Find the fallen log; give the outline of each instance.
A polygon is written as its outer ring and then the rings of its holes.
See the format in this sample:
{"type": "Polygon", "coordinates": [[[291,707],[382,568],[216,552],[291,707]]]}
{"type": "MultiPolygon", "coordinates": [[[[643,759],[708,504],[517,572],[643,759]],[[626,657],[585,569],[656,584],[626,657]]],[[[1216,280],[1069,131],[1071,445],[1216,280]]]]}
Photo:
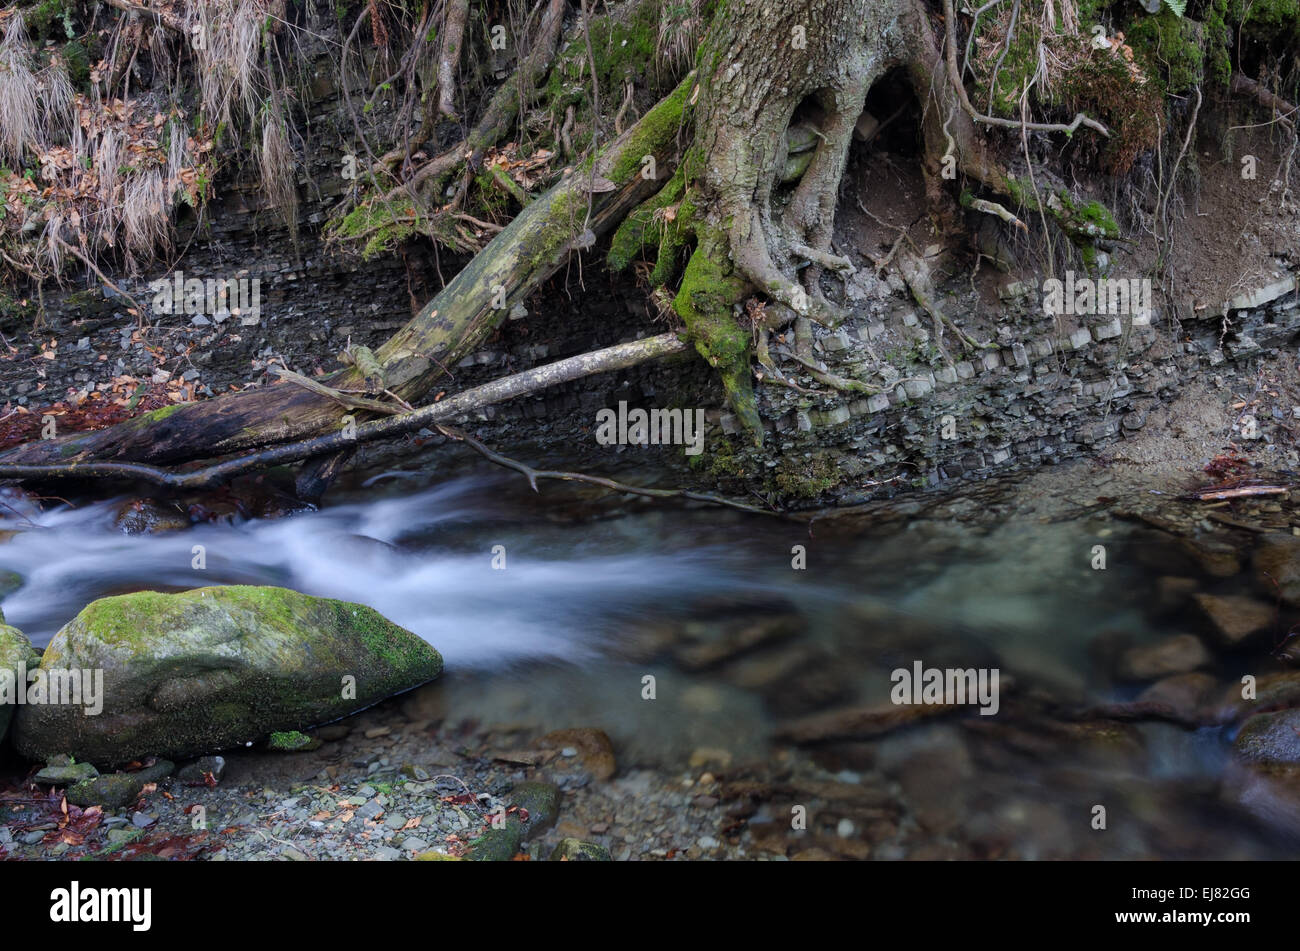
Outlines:
{"type": "MultiPolygon", "coordinates": [[[[0,479],[39,480],[98,478],[110,477],[131,479],[171,488],[194,489],[212,487],[254,469],[299,461],[310,457],[355,448],[358,444],[399,435],[452,419],[488,405],[526,395],[554,385],[598,373],[624,369],[653,358],[686,352],[690,346],[675,333],[667,333],[571,357],[517,374],[498,379],[412,411],[393,414],[377,421],[349,425],[349,416],[335,417],[334,423],[343,427],[328,434],[283,444],[185,472],[135,462],[71,462],[47,464],[0,464],[0,479]]],[[[312,394],[328,400],[338,414],[339,404],[329,396],[312,394]]]]}
{"type": "MultiPolygon", "coordinates": [[[[491,335],[513,307],[567,263],[571,253],[585,249],[655,191],[675,167],[678,137],[694,86],[693,73],[626,132],[605,146],[587,168],[575,169],[526,207],[409,322],[376,352],[386,388],[401,400],[417,404],[460,361],[491,335]],[[643,168],[657,168],[657,177],[643,176],[643,168]]],[[[334,399],[298,386],[281,384],[227,395],[197,403],[167,407],[102,430],[28,442],[0,454],[0,463],[11,473],[28,471],[37,476],[48,469],[23,470],[23,466],[45,467],[94,461],[143,463],[155,466],[223,455],[318,435],[338,427],[339,407],[334,399]]],[[[353,366],[319,381],[339,391],[364,389],[363,373],[353,366]]]]}

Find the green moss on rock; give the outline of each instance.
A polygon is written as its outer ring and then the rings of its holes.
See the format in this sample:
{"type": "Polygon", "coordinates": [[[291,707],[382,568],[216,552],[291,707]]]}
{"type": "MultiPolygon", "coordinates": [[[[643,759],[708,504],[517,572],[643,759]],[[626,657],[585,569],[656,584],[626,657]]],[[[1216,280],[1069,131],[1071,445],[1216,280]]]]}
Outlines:
{"type": "Polygon", "coordinates": [[[520,851],[523,835],[522,823],[516,816],[510,815],[502,822],[471,842],[467,848],[464,859],[471,861],[510,861],[520,851]]]}
{"type": "Polygon", "coordinates": [[[762,444],[762,429],[755,405],[749,362],[751,342],[751,334],[741,327],[733,312],[733,306],[741,300],[748,286],[745,280],[720,262],[728,260],[719,240],[708,240],[707,232],[687,264],[674,305],[675,310],[683,320],[697,351],[720,375],[731,406],[757,444],[762,444]]]}
{"type": "Polygon", "coordinates": [[[272,732],[267,741],[268,750],[279,752],[307,752],[318,748],[322,745],[320,741],[300,731],[280,731],[272,732]]]}
{"type": "Polygon", "coordinates": [[[529,781],[517,784],[510,793],[510,803],[527,813],[524,838],[531,839],[542,834],[554,825],[558,817],[562,793],[558,787],[549,783],[529,781]]]}
{"type": "MultiPolygon", "coordinates": [[[[22,689],[26,685],[18,682],[17,677],[24,665],[30,668],[35,665],[36,655],[30,642],[22,632],[16,628],[3,623],[3,615],[0,613],[0,676],[5,676],[14,689],[22,689]]],[[[0,703],[0,743],[8,732],[16,706],[10,703],[0,703]]]]}
{"type": "Polygon", "coordinates": [[[17,749],[33,759],[55,750],[98,762],[121,762],[145,755],[190,756],[334,720],[437,677],[443,667],[440,655],[430,645],[365,605],[314,597],[283,588],[231,586],[168,594],[149,591],[101,599],[91,604],[53,637],[41,665],[104,670],[104,709],[99,716],[86,716],[80,706],[23,707],[14,728],[17,749]]]}

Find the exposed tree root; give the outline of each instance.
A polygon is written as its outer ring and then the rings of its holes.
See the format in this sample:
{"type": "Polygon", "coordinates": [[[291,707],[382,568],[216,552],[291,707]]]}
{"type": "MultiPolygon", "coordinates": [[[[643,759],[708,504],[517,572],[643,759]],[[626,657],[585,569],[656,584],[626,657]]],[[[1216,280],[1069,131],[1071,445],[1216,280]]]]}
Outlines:
{"type": "MultiPolygon", "coordinates": [[[[945,219],[944,231],[958,228],[946,201],[944,183],[952,178],[954,168],[970,179],[1026,208],[1053,220],[1079,248],[1090,249],[1099,237],[1114,237],[1115,229],[1108,213],[1096,205],[1074,201],[1064,187],[1055,187],[1044,195],[1035,186],[1017,181],[992,153],[979,132],[978,125],[1030,132],[1062,133],[1070,135],[1085,127],[1109,137],[1109,129],[1080,112],[1069,124],[1003,119],[982,115],[971,104],[963,84],[957,58],[957,22],[952,0],[944,0],[945,20],[941,39],[932,27],[922,2],[915,0],[905,20],[909,52],[908,65],[912,86],[919,99],[928,104],[921,124],[925,142],[923,172],[933,216],[945,219]]],[[[995,208],[979,208],[1002,216],[995,208]]],[[[980,200],[971,195],[970,207],[980,200]]]]}
{"type": "Polygon", "coordinates": [[[997,347],[995,343],[980,343],[968,335],[943,313],[937,302],[936,295],[930,276],[930,269],[921,254],[903,248],[897,257],[900,273],[917,303],[934,320],[936,336],[935,343],[947,360],[952,363],[942,345],[943,330],[945,326],[951,329],[965,347],[974,351],[997,347]]]}
{"type": "Polygon", "coordinates": [[[1234,73],[1231,78],[1230,90],[1234,93],[1252,98],[1275,113],[1276,122],[1292,129],[1300,111],[1300,106],[1294,105],[1273,93],[1256,81],[1240,73],[1234,73]]]}
{"type": "Polygon", "coordinates": [[[437,72],[438,80],[438,113],[444,116],[455,116],[455,77],[458,63],[462,54],[462,43],[468,10],[468,0],[450,0],[443,24],[443,32],[437,72]]]}
{"type": "Polygon", "coordinates": [[[430,193],[436,198],[450,175],[464,162],[472,169],[480,165],[484,154],[513,128],[514,121],[523,105],[523,90],[533,88],[544,79],[553,57],[559,40],[566,6],[565,0],[549,0],[534,44],[514,75],[498,89],[481,117],[464,141],[440,154],[416,169],[410,178],[380,199],[381,204],[421,192],[430,193]]]}
{"type": "MultiPolygon", "coordinates": [[[[957,94],[959,104],[969,117],[977,123],[1002,128],[1044,132],[1057,132],[1072,135],[1082,125],[1109,137],[1107,126],[1079,112],[1069,124],[1053,123],[1022,122],[985,115],[978,112],[970,102],[957,64],[956,17],[952,0],[943,0],[945,21],[945,59],[950,83],[957,94]]],[[[1008,46],[1011,40],[1011,32],[1007,38],[1008,46]]]]}
{"type": "Polygon", "coordinates": [[[862,381],[847,378],[829,372],[810,360],[792,352],[787,352],[783,354],[798,363],[818,382],[840,392],[854,392],[872,395],[882,392],[881,388],[866,383],[862,381]]]}

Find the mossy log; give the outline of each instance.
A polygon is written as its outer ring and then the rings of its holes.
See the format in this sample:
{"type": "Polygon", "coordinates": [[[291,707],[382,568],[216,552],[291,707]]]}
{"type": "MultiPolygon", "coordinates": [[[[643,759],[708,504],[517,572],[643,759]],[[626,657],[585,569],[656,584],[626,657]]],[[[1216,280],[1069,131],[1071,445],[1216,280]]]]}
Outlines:
{"type": "MultiPolygon", "coordinates": [[[[478,348],[516,305],[563,266],[573,252],[587,248],[663,185],[676,165],[676,145],[694,85],[693,73],[622,135],[610,142],[588,166],[575,169],[522,211],[402,329],[376,352],[387,391],[414,405],[447,375],[447,369],[478,348]],[[658,177],[642,173],[648,168],[658,169],[658,177]]],[[[97,461],[128,461],[161,464],[210,458],[337,430],[346,411],[328,397],[292,384],[283,384],[166,408],[102,430],[25,443],[0,455],[0,464],[37,465],[97,461]]],[[[364,389],[363,375],[354,366],[319,381],[336,390],[364,389]]]]}

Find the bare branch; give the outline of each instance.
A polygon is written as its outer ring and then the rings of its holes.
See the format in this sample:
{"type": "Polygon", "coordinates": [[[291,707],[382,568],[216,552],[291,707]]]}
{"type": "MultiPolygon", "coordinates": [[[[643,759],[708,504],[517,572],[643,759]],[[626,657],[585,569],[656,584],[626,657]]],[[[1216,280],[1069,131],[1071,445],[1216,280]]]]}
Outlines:
{"type": "Polygon", "coordinates": [[[365,442],[399,435],[441,422],[490,405],[593,374],[626,368],[654,358],[685,352],[689,345],[671,332],[568,358],[514,375],[504,377],[411,412],[396,413],[384,419],[357,425],[353,432],[345,428],[329,434],[283,444],[190,471],[183,471],[129,462],[76,462],[64,464],[24,464],[0,465],[0,479],[31,480],[108,477],[135,479],[172,488],[202,488],[217,485],[248,471],[348,449],[365,442]]]}

